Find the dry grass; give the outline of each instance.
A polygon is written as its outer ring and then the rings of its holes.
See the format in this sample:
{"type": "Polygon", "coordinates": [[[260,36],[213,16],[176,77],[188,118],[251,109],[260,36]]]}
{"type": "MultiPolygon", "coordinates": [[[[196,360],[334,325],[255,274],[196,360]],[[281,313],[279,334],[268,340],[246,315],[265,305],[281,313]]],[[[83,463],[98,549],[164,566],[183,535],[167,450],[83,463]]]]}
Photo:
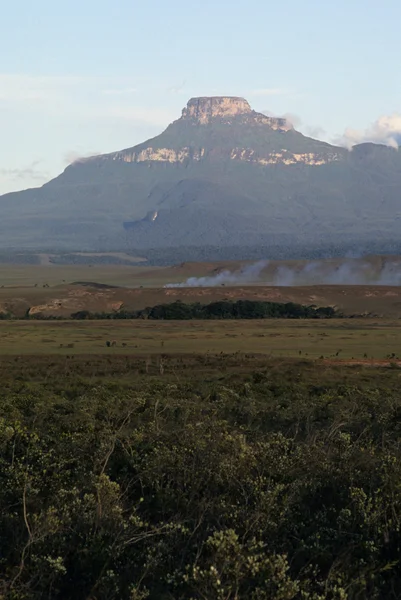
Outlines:
{"type": "MultiPolygon", "coordinates": [[[[333,306],[343,311],[348,315],[365,315],[390,318],[401,318],[401,288],[369,285],[313,285],[293,287],[275,287],[261,282],[257,285],[225,286],[206,288],[163,288],[167,282],[184,281],[190,276],[212,275],[223,269],[237,269],[244,263],[236,262],[218,262],[214,263],[186,263],[173,267],[121,266],[99,265],[91,266],[19,265],[0,265],[0,309],[7,310],[18,316],[22,316],[33,306],[46,305],[41,312],[46,315],[57,315],[66,317],[79,310],[89,310],[93,312],[110,312],[117,304],[129,310],[136,310],[157,304],[176,301],[208,303],[217,300],[228,299],[232,300],[245,299],[333,306]],[[75,282],[90,282],[118,287],[106,289],[71,284],[75,282]]],[[[262,274],[262,279],[268,281],[271,273],[278,267],[278,262],[271,262],[262,274]]],[[[371,257],[372,272],[379,269],[384,257],[371,257]]],[[[305,261],[282,261],[281,265],[301,268],[305,261]]],[[[326,261],[327,265],[337,264],[333,261],[326,261]]]]}
{"type": "Polygon", "coordinates": [[[77,281],[92,281],[111,285],[124,286],[136,285],[141,278],[143,273],[151,274],[153,270],[160,271],[154,268],[138,266],[134,264],[130,266],[108,265],[55,265],[51,264],[33,265],[16,265],[0,264],[0,286],[13,287],[30,288],[36,285],[40,287],[47,284],[51,287],[71,283],[77,281]]]}
{"type": "MultiPolygon", "coordinates": [[[[23,316],[30,307],[49,304],[48,308],[43,307],[42,314],[68,317],[74,312],[81,310],[89,310],[93,312],[111,312],[114,305],[119,305],[128,310],[137,310],[158,304],[177,301],[209,303],[218,300],[233,300],[244,299],[283,302],[294,302],[302,304],[315,304],[319,306],[334,306],[348,315],[367,315],[379,317],[396,318],[401,317],[401,288],[380,286],[322,286],[290,287],[248,286],[209,288],[174,288],[138,287],[134,289],[120,288],[101,289],[93,287],[63,284],[59,286],[46,288],[40,287],[30,287],[0,288],[0,307],[6,308],[18,316],[23,316]]],[[[80,281],[85,281],[85,273],[80,281]]]]}
{"type": "Polygon", "coordinates": [[[388,355],[401,356],[401,322],[388,320],[323,320],[203,321],[144,321],[140,320],[102,321],[49,321],[0,321],[0,355],[37,354],[130,354],[134,355],[155,354],[192,354],[245,353],[262,354],[274,357],[290,357],[338,359],[385,359],[388,355]],[[106,341],[115,342],[115,347],[106,347],[106,341]]]}

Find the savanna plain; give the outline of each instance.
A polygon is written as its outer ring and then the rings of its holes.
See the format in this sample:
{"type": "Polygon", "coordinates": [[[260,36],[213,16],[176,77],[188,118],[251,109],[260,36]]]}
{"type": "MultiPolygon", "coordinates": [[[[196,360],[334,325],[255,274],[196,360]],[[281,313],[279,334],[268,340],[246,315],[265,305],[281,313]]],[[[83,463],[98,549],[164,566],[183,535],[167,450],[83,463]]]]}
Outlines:
{"type": "Polygon", "coordinates": [[[0,322],[0,598],[19,600],[50,598],[105,599],[242,599],[291,600],[396,599],[401,597],[401,394],[401,302],[398,286],[350,285],[322,285],[276,286],[267,280],[233,286],[165,288],[166,284],[212,275],[231,265],[203,263],[167,267],[87,265],[1,265],[0,270],[0,303],[4,318],[0,322]],[[70,317],[78,312],[112,314],[125,309],[136,310],[177,301],[184,303],[246,300],[336,307],[338,318],[166,320],[70,317]]]}

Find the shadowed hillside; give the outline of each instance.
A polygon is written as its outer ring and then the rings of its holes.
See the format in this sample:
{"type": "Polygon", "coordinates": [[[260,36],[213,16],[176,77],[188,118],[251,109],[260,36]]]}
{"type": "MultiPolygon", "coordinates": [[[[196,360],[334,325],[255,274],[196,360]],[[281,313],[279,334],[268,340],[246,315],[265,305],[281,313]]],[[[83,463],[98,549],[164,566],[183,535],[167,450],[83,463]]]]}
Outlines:
{"type": "Polygon", "coordinates": [[[42,187],[0,197],[0,246],[33,249],[48,247],[65,250],[92,249],[98,250],[128,247],[138,249],[189,246],[291,245],[304,243],[378,241],[397,236],[399,229],[399,191],[401,187],[401,154],[395,149],[373,144],[361,144],[351,151],[309,138],[296,131],[283,119],[275,119],[256,112],[241,97],[192,98],[178,120],[174,122],[160,135],[132,148],[75,162],[58,177],[42,187]]]}

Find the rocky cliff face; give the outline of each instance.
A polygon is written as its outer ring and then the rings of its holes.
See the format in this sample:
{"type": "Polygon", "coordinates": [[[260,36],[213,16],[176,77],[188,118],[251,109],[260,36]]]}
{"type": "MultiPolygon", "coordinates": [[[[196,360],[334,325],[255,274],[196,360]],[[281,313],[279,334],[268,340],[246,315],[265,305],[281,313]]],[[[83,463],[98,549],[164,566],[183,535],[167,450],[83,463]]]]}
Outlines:
{"type": "Polygon", "coordinates": [[[251,114],[252,110],[249,104],[244,98],[236,97],[198,97],[190,99],[186,106],[182,112],[182,118],[192,120],[199,124],[205,124],[210,123],[212,119],[216,118],[225,119],[238,115],[251,114]]]}
{"type": "Polygon", "coordinates": [[[104,159],[129,163],[155,163],[186,164],[190,161],[211,161],[215,162],[219,160],[249,162],[263,167],[280,164],[285,165],[303,164],[316,167],[342,159],[344,152],[314,140],[309,140],[293,129],[292,125],[283,118],[269,117],[253,110],[245,98],[222,96],[191,98],[182,112],[181,118],[172,123],[163,134],[144,144],[103,157],[104,159]],[[249,145],[243,145],[246,139],[249,145]]]}
{"type": "Polygon", "coordinates": [[[221,122],[231,125],[233,117],[247,117],[246,121],[264,124],[272,128],[287,131],[293,127],[283,118],[268,117],[260,113],[254,112],[246,99],[239,97],[218,96],[220,97],[199,97],[190,99],[182,112],[182,119],[190,121],[195,124],[200,125],[205,125],[210,124],[217,119],[221,122]]]}
{"type": "Polygon", "coordinates": [[[128,149],[74,163],[59,176],[41,188],[8,195],[0,199],[0,247],[71,249],[121,250],[126,243],[135,248],[162,248],[184,246],[215,246],[219,248],[235,246],[275,245],[288,247],[297,243],[327,243],[330,239],[337,247],[341,240],[384,239],[394,234],[398,240],[400,227],[401,152],[374,144],[365,144],[350,151],[305,136],[295,130],[283,119],[272,118],[254,111],[244,98],[223,96],[216,98],[192,98],[179,118],[168,126],[160,135],[128,149]]]}

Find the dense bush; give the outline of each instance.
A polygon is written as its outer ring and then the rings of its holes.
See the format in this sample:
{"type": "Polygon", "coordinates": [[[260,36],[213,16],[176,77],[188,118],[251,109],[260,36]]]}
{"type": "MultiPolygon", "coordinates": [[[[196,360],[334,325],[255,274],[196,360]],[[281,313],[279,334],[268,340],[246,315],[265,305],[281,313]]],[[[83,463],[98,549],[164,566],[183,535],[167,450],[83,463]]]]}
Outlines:
{"type": "Polygon", "coordinates": [[[318,376],[300,363],[280,372],[275,366],[242,375],[240,369],[221,378],[224,356],[206,383],[194,370],[185,378],[173,373],[163,379],[138,375],[101,379],[95,373],[87,380],[66,369],[63,380],[55,362],[48,367],[48,375],[42,382],[6,380],[0,391],[0,597],[16,600],[49,598],[100,599],[241,599],[296,600],[388,599],[400,597],[401,583],[400,547],[401,507],[401,401],[397,390],[399,374],[390,370],[388,380],[370,381],[368,372],[345,371],[327,378],[320,366],[318,376]]]}
{"type": "Polygon", "coordinates": [[[218,301],[203,305],[199,303],[184,303],[180,301],[166,304],[162,304],[136,311],[128,311],[124,310],[112,313],[100,313],[93,314],[86,310],[79,311],[70,316],[74,319],[131,319],[146,318],[154,320],[226,319],[250,319],[283,318],[299,319],[304,318],[330,318],[342,316],[331,307],[306,306],[290,302],[286,303],[244,300],[236,301],[218,301]]]}

